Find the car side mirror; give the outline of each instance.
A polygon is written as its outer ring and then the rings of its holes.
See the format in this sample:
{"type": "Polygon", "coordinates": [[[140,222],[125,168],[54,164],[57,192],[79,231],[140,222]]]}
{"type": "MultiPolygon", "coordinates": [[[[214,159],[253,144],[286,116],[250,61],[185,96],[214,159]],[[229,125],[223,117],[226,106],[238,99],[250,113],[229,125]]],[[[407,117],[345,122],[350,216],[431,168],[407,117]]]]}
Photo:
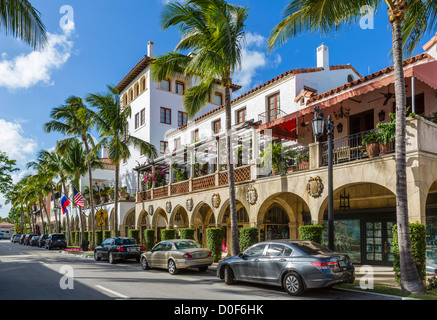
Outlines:
{"type": "Polygon", "coordinates": [[[247,257],[244,253],[240,253],[238,256],[239,258],[244,259],[247,257]]]}

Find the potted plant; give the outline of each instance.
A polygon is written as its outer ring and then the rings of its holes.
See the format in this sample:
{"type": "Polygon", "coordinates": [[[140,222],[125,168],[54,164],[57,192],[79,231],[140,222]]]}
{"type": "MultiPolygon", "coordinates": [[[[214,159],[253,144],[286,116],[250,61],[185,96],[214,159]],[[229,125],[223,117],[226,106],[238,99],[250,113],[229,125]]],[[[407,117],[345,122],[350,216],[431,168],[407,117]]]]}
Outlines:
{"type": "Polygon", "coordinates": [[[108,188],[107,193],[110,201],[114,201],[114,188],[112,187],[106,187],[108,188]]]}
{"type": "Polygon", "coordinates": [[[306,152],[302,152],[297,154],[296,159],[299,170],[305,170],[309,169],[309,153],[307,150],[306,152]]]}
{"type": "Polygon", "coordinates": [[[107,191],[104,189],[106,188],[102,188],[100,191],[99,196],[100,194],[100,203],[105,203],[106,201],[107,191]]]}
{"type": "Polygon", "coordinates": [[[381,123],[377,124],[377,128],[379,129],[379,133],[378,137],[379,147],[381,154],[385,155],[389,153],[393,148],[392,148],[394,140],[395,140],[396,122],[395,114],[390,114],[392,121],[387,123],[381,123]]]}
{"type": "Polygon", "coordinates": [[[366,151],[369,158],[373,158],[379,155],[379,135],[377,131],[375,130],[371,130],[362,137],[362,144],[366,147],[366,151]]]}
{"type": "Polygon", "coordinates": [[[120,187],[119,190],[119,197],[121,198],[125,198],[127,189],[127,187],[120,187]]]}
{"type": "Polygon", "coordinates": [[[260,155],[263,160],[262,165],[271,165],[272,169],[272,174],[274,175],[281,174],[283,171],[283,165],[282,144],[280,143],[274,142],[268,146],[260,155]],[[270,164],[270,160],[271,158],[271,162],[270,164]]]}

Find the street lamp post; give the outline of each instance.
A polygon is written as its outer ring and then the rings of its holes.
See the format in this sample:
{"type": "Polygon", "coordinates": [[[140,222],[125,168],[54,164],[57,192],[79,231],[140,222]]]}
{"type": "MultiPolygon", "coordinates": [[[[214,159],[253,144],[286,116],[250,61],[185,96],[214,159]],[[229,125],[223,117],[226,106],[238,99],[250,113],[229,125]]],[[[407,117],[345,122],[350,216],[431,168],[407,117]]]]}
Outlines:
{"type": "Polygon", "coordinates": [[[313,132],[316,137],[319,138],[323,135],[326,128],[328,136],[328,248],[334,252],[334,223],[333,200],[333,142],[334,124],[330,115],[326,118],[325,114],[321,111],[319,107],[315,107],[315,117],[312,122],[313,126],[313,132]]]}

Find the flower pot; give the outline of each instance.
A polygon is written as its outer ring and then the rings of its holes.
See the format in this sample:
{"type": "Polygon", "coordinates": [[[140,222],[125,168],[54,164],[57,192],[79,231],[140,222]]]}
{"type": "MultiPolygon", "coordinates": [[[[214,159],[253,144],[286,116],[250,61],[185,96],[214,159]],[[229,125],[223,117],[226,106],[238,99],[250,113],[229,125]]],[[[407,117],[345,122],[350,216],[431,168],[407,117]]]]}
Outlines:
{"type": "Polygon", "coordinates": [[[299,168],[299,170],[308,170],[309,168],[309,161],[302,160],[304,161],[300,161],[298,166],[299,168]]]}
{"type": "Polygon", "coordinates": [[[369,143],[366,147],[366,151],[369,158],[374,158],[378,156],[380,151],[379,148],[379,143],[375,142],[371,143],[369,143]]]}
{"type": "Polygon", "coordinates": [[[391,142],[389,142],[384,145],[385,144],[380,143],[379,148],[380,152],[382,155],[386,155],[392,152],[393,150],[393,143],[391,142]]]}

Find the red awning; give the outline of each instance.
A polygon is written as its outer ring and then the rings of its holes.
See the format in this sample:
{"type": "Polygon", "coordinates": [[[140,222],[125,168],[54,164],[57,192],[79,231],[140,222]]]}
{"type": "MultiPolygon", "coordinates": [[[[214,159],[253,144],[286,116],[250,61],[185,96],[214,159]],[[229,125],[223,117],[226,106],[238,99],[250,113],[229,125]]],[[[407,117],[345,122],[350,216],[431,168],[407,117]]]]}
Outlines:
{"type": "Polygon", "coordinates": [[[425,83],[431,87],[437,90],[437,61],[434,61],[416,66],[405,71],[405,77],[411,77],[413,76],[425,83]]]}

